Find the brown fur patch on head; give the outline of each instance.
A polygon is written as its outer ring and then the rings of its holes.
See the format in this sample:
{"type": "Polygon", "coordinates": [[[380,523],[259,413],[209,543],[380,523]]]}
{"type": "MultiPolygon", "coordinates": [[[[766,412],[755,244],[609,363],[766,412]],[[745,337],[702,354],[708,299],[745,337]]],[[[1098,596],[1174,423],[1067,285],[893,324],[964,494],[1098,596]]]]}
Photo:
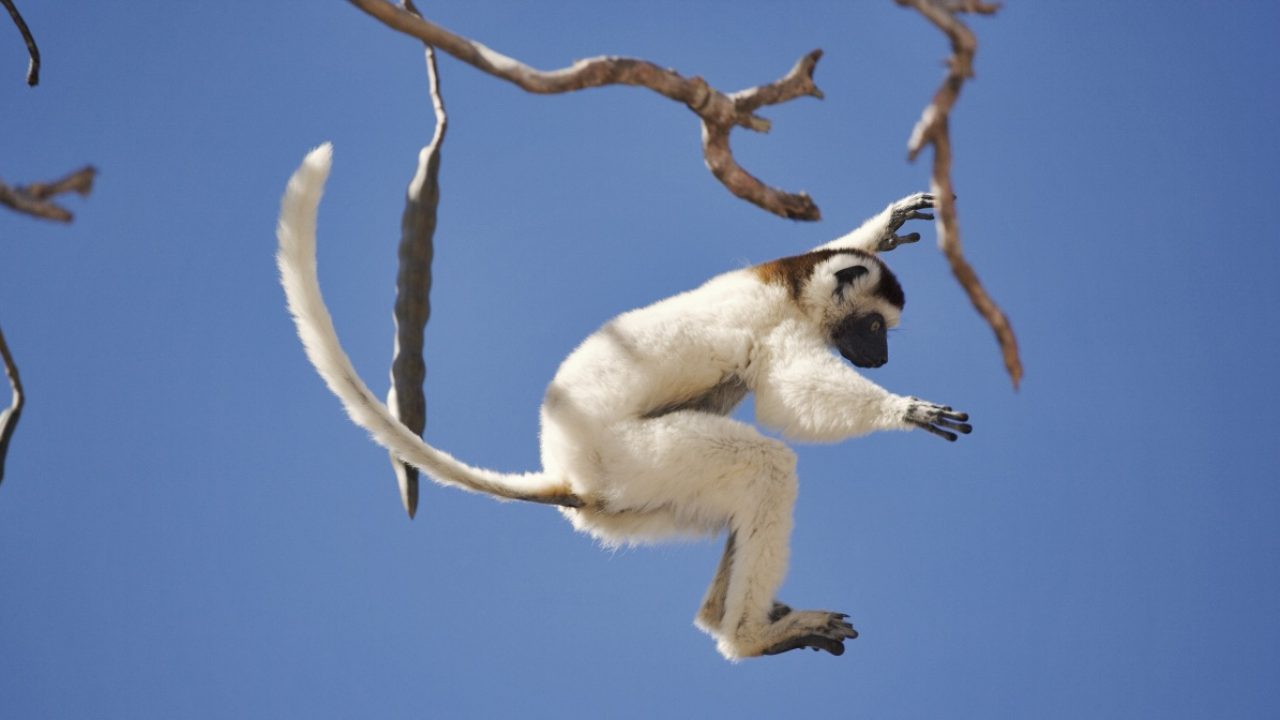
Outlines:
{"type": "Polygon", "coordinates": [[[804,284],[812,275],[816,265],[836,255],[851,252],[847,250],[827,249],[814,251],[800,255],[781,258],[758,265],[752,268],[757,277],[766,284],[777,284],[787,288],[793,300],[798,300],[804,284]]]}
{"type": "Polygon", "coordinates": [[[787,288],[793,300],[798,300],[805,284],[812,275],[815,267],[822,262],[837,255],[845,254],[867,259],[880,265],[883,271],[888,271],[880,261],[870,254],[857,249],[819,249],[802,255],[781,258],[755,266],[751,269],[761,281],[767,284],[777,284],[787,288]]]}

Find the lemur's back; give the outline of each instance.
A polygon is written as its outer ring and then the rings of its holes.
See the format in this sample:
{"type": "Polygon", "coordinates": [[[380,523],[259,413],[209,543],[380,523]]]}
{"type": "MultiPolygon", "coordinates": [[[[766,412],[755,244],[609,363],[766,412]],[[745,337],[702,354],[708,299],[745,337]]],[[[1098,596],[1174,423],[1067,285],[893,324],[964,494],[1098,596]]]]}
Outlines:
{"type": "Polygon", "coordinates": [[[759,328],[777,314],[773,292],[746,270],[724,274],[693,290],[618,316],[590,336],[563,362],[548,390],[548,410],[564,403],[572,404],[574,411],[605,421],[622,417],[642,417],[680,406],[728,384],[748,386],[753,338],[761,335],[759,328]]]}

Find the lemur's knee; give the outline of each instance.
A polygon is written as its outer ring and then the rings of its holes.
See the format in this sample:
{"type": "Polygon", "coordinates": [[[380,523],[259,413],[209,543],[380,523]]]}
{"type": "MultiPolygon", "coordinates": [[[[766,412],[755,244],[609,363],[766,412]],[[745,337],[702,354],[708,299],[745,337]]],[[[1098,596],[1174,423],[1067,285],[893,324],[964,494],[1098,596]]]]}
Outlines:
{"type": "Polygon", "coordinates": [[[796,474],[797,460],[796,452],[780,442],[773,441],[762,446],[760,454],[759,475],[756,481],[763,492],[778,500],[794,499],[798,491],[798,482],[796,474]]]}

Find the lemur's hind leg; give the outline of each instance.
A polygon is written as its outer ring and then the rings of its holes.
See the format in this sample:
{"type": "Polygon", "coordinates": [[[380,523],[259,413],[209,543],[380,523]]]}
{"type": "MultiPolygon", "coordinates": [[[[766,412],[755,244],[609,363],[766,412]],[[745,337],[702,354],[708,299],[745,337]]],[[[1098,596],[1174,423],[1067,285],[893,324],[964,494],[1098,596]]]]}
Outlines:
{"type": "MultiPolygon", "coordinates": [[[[707,592],[695,621],[696,626],[706,632],[714,635],[719,629],[724,613],[724,605],[735,546],[735,533],[730,531],[712,583],[707,592]]],[[[791,607],[775,599],[768,614],[770,622],[776,622],[792,612],[791,607]]]]}
{"type": "Polygon", "coordinates": [[[775,594],[786,574],[793,510],[798,488],[794,453],[781,442],[761,435],[754,427],[729,418],[695,411],[679,411],[653,418],[619,421],[606,430],[615,436],[601,455],[605,475],[611,478],[609,510],[620,513],[661,511],[678,527],[703,532],[728,527],[731,539],[695,622],[716,638],[719,652],[732,659],[756,656],[790,647],[818,647],[836,653],[845,639],[853,636],[852,629],[832,620],[839,615],[826,612],[794,611],[783,614],[775,610],[775,594]]]}
{"type": "Polygon", "coordinates": [[[711,635],[717,635],[724,615],[724,603],[727,590],[730,571],[732,566],[735,543],[735,533],[731,530],[728,534],[724,550],[712,582],[704,598],[703,603],[695,619],[695,626],[711,635]]]}
{"type": "Polygon", "coordinates": [[[728,581],[725,591],[723,616],[717,634],[719,651],[729,659],[774,654],[806,647],[825,650],[835,655],[843,654],[845,641],[857,635],[843,614],[824,611],[796,611],[777,601],[775,594],[781,583],[787,565],[792,511],[798,484],[794,473],[794,456],[788,449],[785,454],[769,452],[756,469],[756,476],[741,488],[750,502],[731,519],[732,557],[727,560],[728,581]]]}

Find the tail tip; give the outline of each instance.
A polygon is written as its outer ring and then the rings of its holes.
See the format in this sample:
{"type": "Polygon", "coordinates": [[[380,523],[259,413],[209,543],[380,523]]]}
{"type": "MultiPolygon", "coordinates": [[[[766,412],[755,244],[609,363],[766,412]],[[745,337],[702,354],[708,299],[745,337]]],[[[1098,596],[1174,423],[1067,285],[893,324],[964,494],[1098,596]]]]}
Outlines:
{"type": "Polygon", "coordinates": [[[327,171],[331,164],[332,160],[332,143],[327,141],[321,144],[309,152],[304,160],[304,164],[313,169],[323,171],[327,171]]]}

